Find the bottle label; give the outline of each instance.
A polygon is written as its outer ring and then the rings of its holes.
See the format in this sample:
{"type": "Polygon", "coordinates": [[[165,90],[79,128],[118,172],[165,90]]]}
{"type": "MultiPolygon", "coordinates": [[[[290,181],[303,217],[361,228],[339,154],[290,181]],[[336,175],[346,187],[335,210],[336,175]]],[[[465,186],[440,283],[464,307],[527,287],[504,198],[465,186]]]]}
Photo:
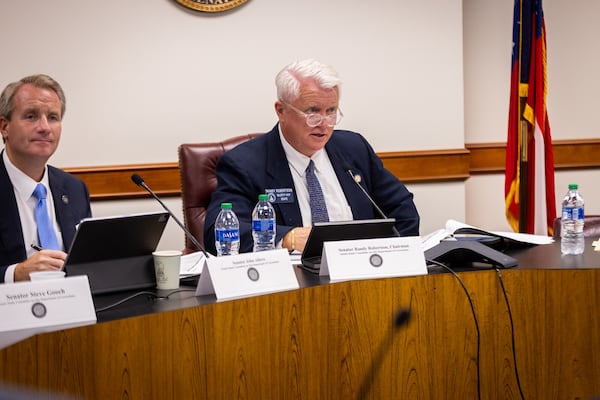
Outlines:
{"type": "Polygon", "coordinates": [[[235,229],[230,229],[232,230],[216,230],[216,240],[220,242],[230,242],[239,241],[239,230],[235,229]]]}
{"type": "Polygon", "coordinates": [[[582,207],[563,207],[562,212],[562,219],[567,220],[581,220],[581,222],[584,218],[584,208],[582,207]]]}
{"type": "Polygon", "coordinates": [[[274,230],[274,220],[272,219],[267,219],[263,220],[253,220],[253,230],[256,231],[270,231],[274,230]]]}

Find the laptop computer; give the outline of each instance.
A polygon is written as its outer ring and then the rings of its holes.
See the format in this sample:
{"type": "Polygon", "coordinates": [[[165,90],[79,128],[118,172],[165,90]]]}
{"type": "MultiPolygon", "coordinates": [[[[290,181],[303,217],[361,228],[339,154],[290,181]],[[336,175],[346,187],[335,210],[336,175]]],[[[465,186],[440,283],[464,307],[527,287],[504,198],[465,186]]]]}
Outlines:
{"type": "Polygon", "coordinates": [[[161,238],[169,218],[169,212],[154,212],[121,216],[90,218],[82,220],[78,226],[63,267],[67,276],[87,275],[89,280],[92,294],[99,294],[118,291],[154,287],[156,282],[154,273],[152,253],[156,248],[161,238]]]}
{"type": "Polygon", "coordinates": [[[393,230],[395,223],[395,219],[391,218],[385,219],[374,219],[315,223],[312,228],[305,247],[301,257],[301,268],[314,273],[318,273],[320,269],[322,251],[324,242],[330,241],[354,240],[392,237],[396,236],[393,230]]]}

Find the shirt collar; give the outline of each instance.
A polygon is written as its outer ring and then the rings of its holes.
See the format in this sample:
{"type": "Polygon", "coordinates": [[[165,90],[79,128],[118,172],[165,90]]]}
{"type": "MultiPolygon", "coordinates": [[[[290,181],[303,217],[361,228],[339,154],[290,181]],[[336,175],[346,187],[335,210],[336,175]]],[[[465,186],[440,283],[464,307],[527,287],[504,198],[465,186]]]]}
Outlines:
{"type": "MultiPolygon", "coordinates": [[[[2,155],[6,170],[10,180],[15,190],[16,195],[26,202],[31,197],[38,182],[32,179],[13,164],[10,160],[5,150],[3,150],[2,155]]],[[[41,182],[49,189],[49,182],[47,170],[47,166],[46,165],[41,182]]]]}
{"type": "Polygon", "coordinates": [[[289,164],[297,175],[301,177],[305,175],[305,171],[311,159],[312,159],[315,165],[315,170],[319,171],[323,163],[327,156],[324,149],[319,150],[310,158],[297,151],[287,141],[279,129],[280,138],[287,159],[289,164]]]}

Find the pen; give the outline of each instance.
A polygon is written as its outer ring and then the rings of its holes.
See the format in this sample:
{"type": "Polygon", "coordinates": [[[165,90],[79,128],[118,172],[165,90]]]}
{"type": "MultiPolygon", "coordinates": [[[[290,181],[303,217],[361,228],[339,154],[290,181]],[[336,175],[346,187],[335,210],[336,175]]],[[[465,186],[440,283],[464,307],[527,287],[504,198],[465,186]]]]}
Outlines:
{"type": "Polygon", "coordinates": [[[37,251],[41,251],[43,249],[37,245],[33,244],[31,244],[31,248],[32,248],[37,251]]]}

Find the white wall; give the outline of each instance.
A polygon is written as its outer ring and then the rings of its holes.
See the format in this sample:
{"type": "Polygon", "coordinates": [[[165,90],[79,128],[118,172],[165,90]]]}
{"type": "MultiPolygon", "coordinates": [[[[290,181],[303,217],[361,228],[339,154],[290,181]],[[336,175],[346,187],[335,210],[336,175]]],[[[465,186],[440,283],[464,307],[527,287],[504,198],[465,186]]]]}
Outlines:
{"type": "MultiPolygon", "coordinates": [[[[353,0],[315,1],[252,0],[233,11],[211,14],[187,10],[171,0],[140,2],[118,0],[29,2],[8,0],[0,4],[0,34],[4,39],[0,86],[31,73],[44,72],[58,79],[65,88],[68,102],[61,146],[51,163],[60,167],[111,165],[176,161],[176,148],[180,143],[216,140],[243,133],[267,131],[276,121],[273,106],[275,98],[274,76],[282,66],[297,58],[315,57],[336,67],[344,82],[341,103],[345,116],[340,128],[356,130],[367,136],[377,152],[392,151],[462,148],[465,142],[505,142],[507,113],[512,16],[511,0],[385,0],[374,3],[353,0]]],[[[545,1],[548,34],[550,91],[549,110],[554,138],[599,137],[592,115],[599,83],[593,79],[600,63],[593,41],[600,31],[591,18],[599,13],[600,5],[591,0],[545,1]]],[[[422,233],[429,233],[451,217],[491,229],[509,229],[504,218],[503,176],[482,176],[460,183],[410,184],[422,217],[422,233]]],[[[152,200],[93,202],[94,215],[110,215],[159,209],[152,200]]],[[[557,175],[557,196],[566,181],[579,181],[592,211],[599,201],[592,174],[573,172],[557,175]]],[[[173,223],[160,247],[180,247],[184,239],[173,223]]],[[[180,199],[168,199],[167,204],[181,215],[180,199]]]]}
{"type": "MultiPolygon", "coordinates": [[[[600,126],[594,122],[593,116],[597,113],[598,103],[596,96],[600,89],[600,79],[595,78],[600,66],[600,55],[595,40],[600,34],[600,28],[595,20],[600,10],[600,3],[593,0],[575,0],[569,1],[547,0],[543,2],[547,36],[547,57],[548,87],[547,106],[553,139],[600,138],[600,126]]],[[[510,61],[512,46],[513,1],[481,0],[464,0],[464,58],[465,80],[465,139],[467,143],[484,142],[505,142],[506,138],[510,84],[510,61]]]]}
{"type": "Polygon", "coordinates": [[[3,64],[1,86],[26,74],[43,71],[52,75],[63,84],[69,103],[65,120],[63,143],[52,161],[59,166],[77,166],[172,161],[176,160],[176,146],[182,142],[214,140],[242,133],[269,130],[276,122],[273,105],[275,98],[274,76],[284,65],[298,58],[315,57],[334,66],[343,80],[341,106],[345,115],[341,127],[357,130],[368,136],[377,151],[431,148],[430,135],[445,131],[434,146],[441,148],[463,147],[462,59],[462,13],[460,0],[429,0],[418,2],[406,0],[387,0],[368,7],[361,2],[253,0],[232,11],[215,15],[188,10],[171,1],[138,2],[118,0],[87,2],[75,0],[57,0],[32,4],[19,1],[3,2],[0,11],[3,16],[0,32],[4,38],[4,53],[16,58],[3,64]],[[430,113],[431,108],[437,111],[434,119],[430,113]],[[438,21],[432,30],[431,20],[438,21]]]}

